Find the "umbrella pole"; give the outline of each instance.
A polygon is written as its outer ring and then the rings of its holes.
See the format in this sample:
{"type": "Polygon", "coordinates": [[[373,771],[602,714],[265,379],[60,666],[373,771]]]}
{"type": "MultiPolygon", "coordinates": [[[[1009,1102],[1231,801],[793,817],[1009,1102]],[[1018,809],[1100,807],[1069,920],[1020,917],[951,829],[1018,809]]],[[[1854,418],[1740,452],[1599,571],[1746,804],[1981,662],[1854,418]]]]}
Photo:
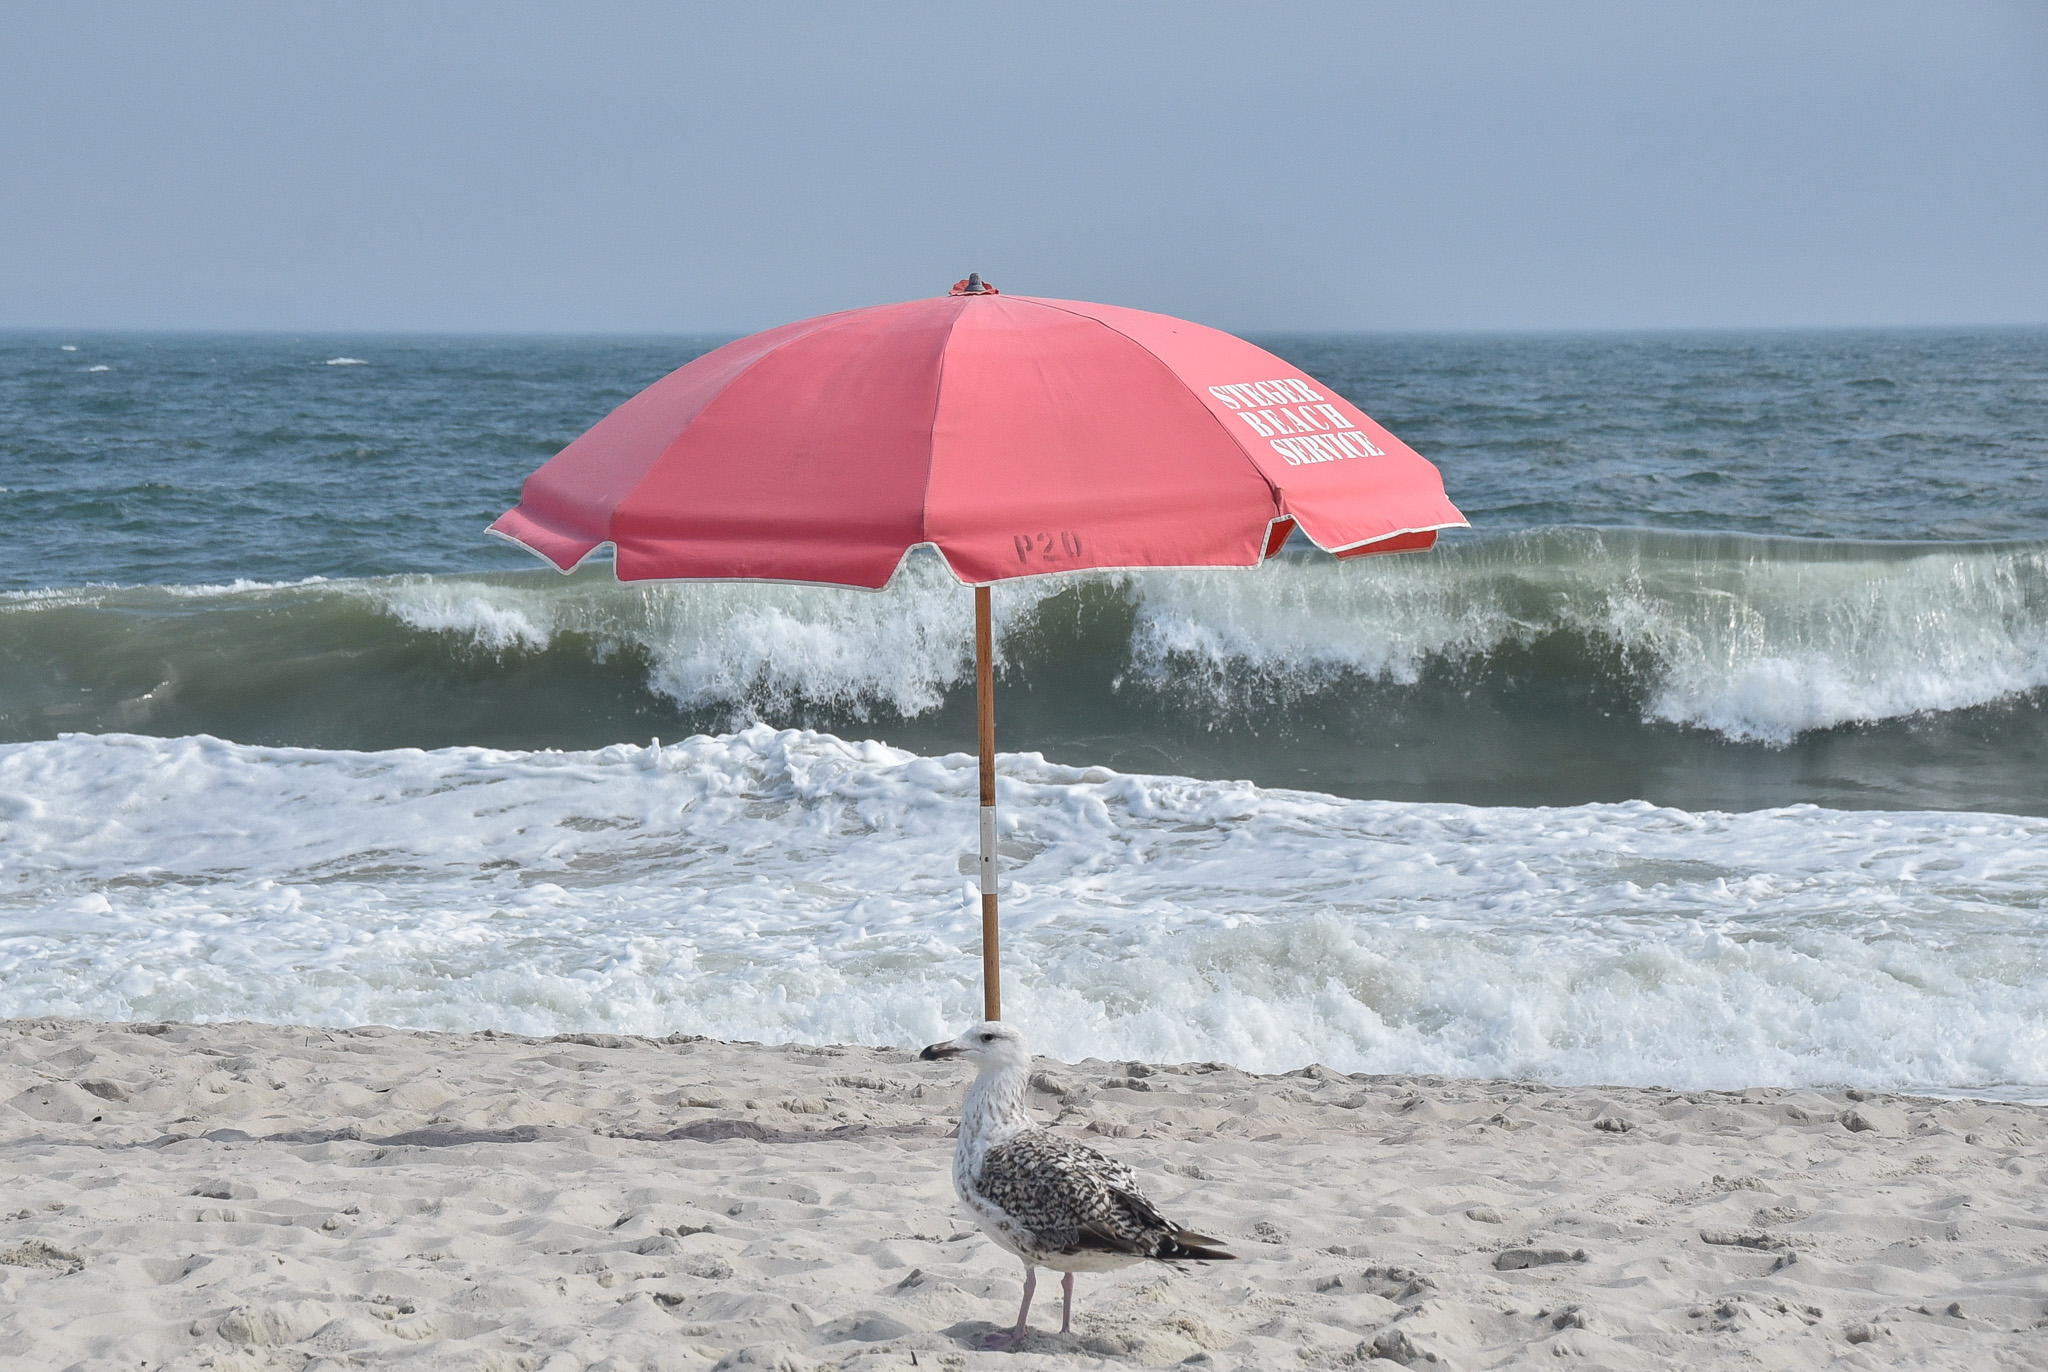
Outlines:
{"type": "Polygon", "coordinates": [[[985,1020],[1000,1020],[994,721],[994,685],[991,598],[988,586],[975,587],[977,708],[979,743],[979,867],[982,913],[985,1020]]]}

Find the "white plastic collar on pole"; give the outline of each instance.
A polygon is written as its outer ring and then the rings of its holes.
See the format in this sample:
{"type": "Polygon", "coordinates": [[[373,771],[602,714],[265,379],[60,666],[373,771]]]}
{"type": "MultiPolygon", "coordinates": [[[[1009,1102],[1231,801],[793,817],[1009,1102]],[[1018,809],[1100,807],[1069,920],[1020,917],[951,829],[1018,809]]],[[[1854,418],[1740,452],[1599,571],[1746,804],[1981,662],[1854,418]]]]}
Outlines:
{"type": "Polygon", "coordinates": [[[979,807],[979,858],[981,893],[985,895],[997,894],[997,840],[996,807],[992,805],[979,807]]]}

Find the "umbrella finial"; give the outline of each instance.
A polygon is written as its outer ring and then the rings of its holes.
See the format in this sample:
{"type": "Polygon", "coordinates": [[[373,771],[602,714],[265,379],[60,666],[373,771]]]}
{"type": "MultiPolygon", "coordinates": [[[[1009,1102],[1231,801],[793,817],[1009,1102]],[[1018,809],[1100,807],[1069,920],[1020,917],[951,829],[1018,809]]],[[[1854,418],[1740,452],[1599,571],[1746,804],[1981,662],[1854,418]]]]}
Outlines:
{"type": "Polygon", "coordinates": [[[996,295],[1001,293],[993,284],[985,282],[977,272],[971,272],[968,278],[954,284],[950,291],[950,295],[978,295],[983,294],[996,295]]]}

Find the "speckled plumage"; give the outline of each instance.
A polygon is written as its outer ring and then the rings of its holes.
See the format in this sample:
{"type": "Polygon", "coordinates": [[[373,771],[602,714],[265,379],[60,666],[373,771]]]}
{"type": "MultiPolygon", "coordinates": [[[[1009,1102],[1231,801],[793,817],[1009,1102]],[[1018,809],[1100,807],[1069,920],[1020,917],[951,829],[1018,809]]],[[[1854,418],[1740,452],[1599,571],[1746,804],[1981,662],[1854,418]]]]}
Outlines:
{"type": "Polygon", "coordinates": [[[1034,1127],[987,1148],[971,1184],[978,1197],[1017,1223],[1019,1246],[1032,1251],[1020,1255],[1057,1268],[1067,1265],[1060,1260],[1094,1251],[1131,1260],[1183,1256],[1182,1230],[1164,1220],[1141,1192],[1131,1169],[1076,1141],[1034,1127]]]}
{"type": "Polygon", "coordinates": [[[952,1171],[956,1192],[990,1238],[1026,1263],[1024,1303],[1015,1330],[992,1337],[991,1346],[1008,1346],[1023,1337],[1038,1265],[1066,1272],[1064,1332],[1070,1327],[1073,1273],[1106,1270],[1145,1260],[1173,1262],[1232,1259],[1215,1241],[1166,1221],[1142,1193],[1130,1168],[1077,1141],[1036,1125],[1023,1103],[1029,1057],[1021,1034],[1009,1025],[988,1022],[952,1042],[926,1048],[926,1058],[967,1057],[980,1069],[963,1106],[952,1171]]]}

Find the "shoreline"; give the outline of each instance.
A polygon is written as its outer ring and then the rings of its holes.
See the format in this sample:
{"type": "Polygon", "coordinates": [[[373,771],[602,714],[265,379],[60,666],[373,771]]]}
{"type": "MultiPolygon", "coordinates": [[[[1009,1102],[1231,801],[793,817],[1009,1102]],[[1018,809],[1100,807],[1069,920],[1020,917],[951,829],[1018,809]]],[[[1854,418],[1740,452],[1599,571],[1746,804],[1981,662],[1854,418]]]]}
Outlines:
{"type": "Polygon", "coordinates": [[[1073,1336],[1042,1299],[1018,1353],[981,1353],[976,1340],[1013,1320],[1023,1270],[970,1227],[950,1190],[950,1136],[967,1073],[906,1051],[575,1034],[550,1038],[250,1024],[116,1024],[43,1019],[0,1021],[0,1183],[12,1198],[0,1226],[0,1359],[28,1366],[256,1369],[381,1365],[588,1368],[1162,1367],[1491,1366],[1556,1354],[1607,1367],[1810,1366],[2031,1366],[2048,1336],[2048,1109],[1994,1100],[1776,1088],[1729,1092],[1369,1076],[1313,1067],[1266,1077],[1215,1064],[1037,1063],[1032,1113],[1129,1163],[1162,1211],[1227,1243],[1241,1260],[1187,1271],[1139,1266],[1080,1280],[1073,1336]]]}

